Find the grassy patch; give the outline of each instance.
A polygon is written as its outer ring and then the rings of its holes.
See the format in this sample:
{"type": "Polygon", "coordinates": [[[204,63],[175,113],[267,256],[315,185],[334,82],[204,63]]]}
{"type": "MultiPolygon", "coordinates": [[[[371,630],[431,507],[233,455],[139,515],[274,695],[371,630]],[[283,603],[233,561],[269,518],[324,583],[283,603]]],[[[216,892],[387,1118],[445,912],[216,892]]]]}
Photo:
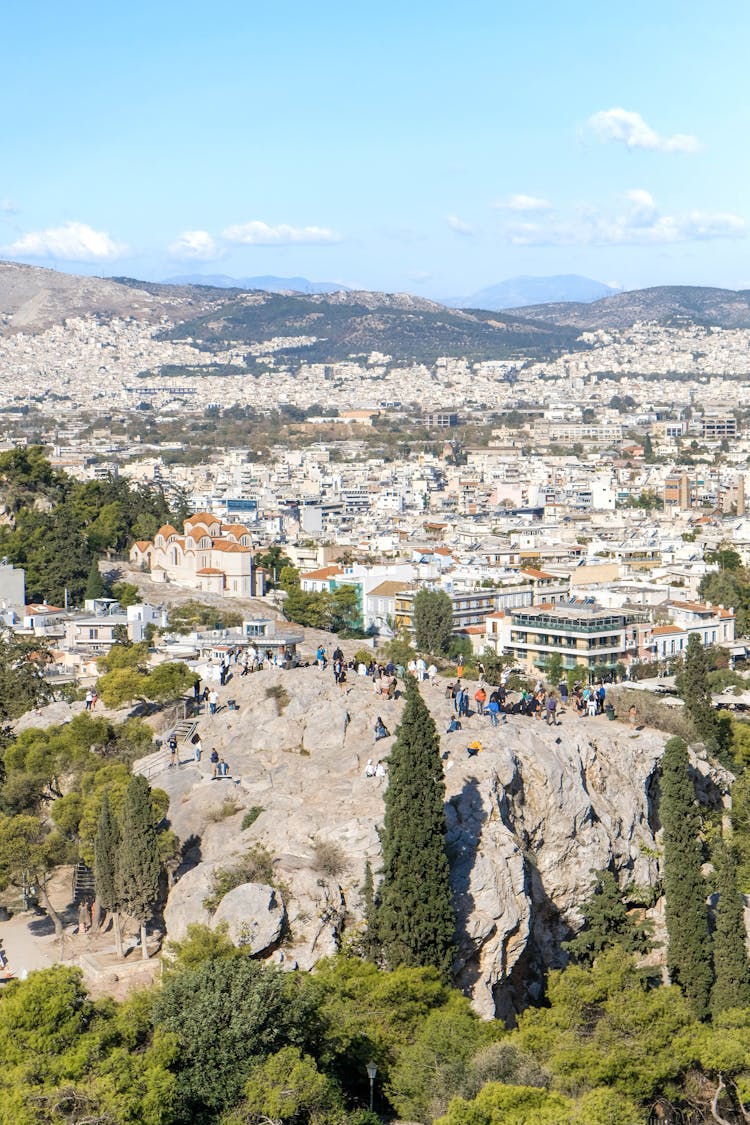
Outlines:
{"type": "Polygon", "coordinates": [[[692,723],[684,707],[672,707],[646,690],[636,690],[618,687],[607,691],[607,702],[614,704],[618,719],[625,722],[629,721],[629,708],[634,705],[636,709],[636,724],[653,727],[664,732],[691,742],[696,740],[696,733],[692,723]]]}
{"type": "Polygon", "coordinates": [[[237,887],[247,883],[256,883],[271,884],[273,877],[273,858],[268,850],[259,843],[251,848],[231,867],[217,869],[212,878],[211,892],[203,901],[203,906],[212,913],[215,912],[225,895],[237,887]]]}
{"type": "Polygon", "coordinates": [[[317,840],[314,845],[314,865],[316,870],[327,877],[336,878],[343,874],[347,866],[347,856],[343,849],[333,841],[317,840]]]}
{"type": "Polygon", "coordinates": [[[247,811],[242,821],[241,826],[242,830],[246,830],[252,826],[264,810],[262,806],[251,806],[247,811]]]}
{"type": "Polygon", "coordinates": [[[236,802],[235,798],[229,797],[223,801],[221,805],[215,806],[207,811],[206,818],[211,823],[218,823],[234,815],[241,810],[242,806],[236,802]]]}

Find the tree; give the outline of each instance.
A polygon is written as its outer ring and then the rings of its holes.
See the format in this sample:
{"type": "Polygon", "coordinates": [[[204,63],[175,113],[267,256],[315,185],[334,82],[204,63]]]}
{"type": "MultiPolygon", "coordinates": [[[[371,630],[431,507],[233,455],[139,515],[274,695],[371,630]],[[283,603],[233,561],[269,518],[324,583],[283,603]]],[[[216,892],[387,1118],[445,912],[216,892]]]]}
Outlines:
{"type": "Polygon", "coordinates": [[[177,1066],[178,1109],[176,1119],[177,1125],[207,1125],[217,1121],[221,1111],[238,1103],[255,1066],[268,1056],[289,1045],[305,1048],[311,1013],[298,977],[261,965],[246,955],[210,957],[193,967],[168,975],[155,1001],[154,1012],[157,1026],[178,1036],[180,1051],[177,1066]]]}
{"type": "Polygon", "coordinates": [[[446,848],[445,789],[437,730],[414,679],[408,677],[405,707],[389,761],[389,784],[385,794],[385,813],[383,833],[383,875],[377,912],[377,936],[390,968],[400,965],[433,966],[448,977],[454,951],[455,918],[452,904],[446,848]]]}
{"type": "Polygon", "coordinates": [[[574,938],[564,943],[564,947],[578,963],[592,965],[600,953],[614,946],[620,947],[627,953],[646,953],[651,946],[648,926],[643,923],[637,923],[628,911],[615,877],[610,870],[594,871],[594,884],[591,896],[580,906],[585,925],[574,938]]]}
{"type": "Polygon", "coordinates": [[[146,691],[148,698],[157,702],[164,702],[176,699],[193,688],[196,678],[195,674],[184,662],[169,662],[155,666],[147,676],[146,691]]]}
{"type": "Polygon", "coordinates": [[[0,1121],[5,1125],[27,1125],[44,1122],[53,1125],[136,1122],[140,1125],[167,1125],[171,1122],[176,1080],[170,1070],[176,1055],[175,1037],[159,1032],[153,1035],[150,998],[144,991],[122,1005],[109,1000],[93,1001],[87,997],[80,969],[60,965],[30,973],[27,979],[11,981],[4,986],[0,1014],[0,1121]]]}
{"type": "Polygon", "coordinates": [[[116,895],[121,908],[140,923],[142,955],[147,960],[146,924],[150,919],[159,894],[159,883],[161,867],[156,829],[153,822],[151,791],[146,779],[140,775],[135,775],[126,790],[121,826],[121,842],[116,887],[116,895]]]}
{"type": "Polygon", "coordinates": [[[277,588],[280,578],[284,569],[292,566],[291,561],[279,544],[271,544],[265,552],[256,555],[254,561],[256,567],[261,567],[267,572],[268,584],[269,588],[277,588]]]}
{"type": "Polygon", "coordinates": [[[122,957],[123,953],[117,893],[118,879],[118,858],[120,843],[120,834],[118,824],[111,812],[108,793],[105,788],[102,798],[102,803],[94,846],[94,868],[96,899],[99,907],[112,913],[116,950],[118,956],[122,957]]]}
{"type": "Polygon", "coordinates": [[[413,606],[413,620],[416,646],[418,650],[435,655],[441,655],[447,652],[453,628],[453,606],[449,595],[444,591],[421,588],[415,596],[413,606]]]}
{"type": "Polygon", "coordinates": [[[467,999],[454,991],[446,1005],[429,1013],[422,1023],[415,1040],[400,1051],[395,1065],[389,1076],[386,1092],[400,1119],[415,1122],[433,1121],[446,1110],[452,1097],[463,1093],[468,1082],[471,1058],[494,1032],[493,1025],[481,1021],[472,1010],[467,999]]]}
{"type": "Polygon", "coordinates": [[[709,679],[710,665],[709,659],[698,634],[692,633],[689,638],[683,669],[676,675],[676,685],[698,735],[712,750],[719,747],[719,728],[717,716],[713,706],[709,679]]]}
{"type": "Polygon", "coordinates": [[[84,596],[86,600],[90,600],[102,598],[105,594],[105,585],[98,564],[98,559],[94,558],[91,563],[87,580],[85,592],[84,596]]]}
{"type": "Polygon", "coordinates": [[[17,815],[9,817],[0,816],[0,882],[13,884],[19,887],[33,885],[44,909],[54,926],[56,936],[61,938],[63,931],[62,920],[50,902],[47,889],[50,877],[56,865],[65,859],[65,842],[59,833],[49,831],[39,817],[28,815],[17,815]]]}
{"type": "Polygon", "coordinates": [[[112,595],[124,609],[142,602],[142,598],[139,590],[136,585],[123,581],[113,584],[111,591],[112,595]]]}
{"type": "Polygon", "coordinates": [[[42,674],[47,652],[45,646],[38,641],[17,638],[10,629],[0,628],[0,722],[16,718],[50,700],[52,693],[42,674]]]}
{"type": "Polygon", "coordinates": [[[97,692],[108,707],[119,707],[136,699],[144,699],[148,698],[147,684],[149,680],[147,676],[133,669],[121,668],[107,673],[97,681],[97,692]]]}
{"type": "Polygon", "coordinates": [[[715,909],[715,926],[713,936],[713,960],[715,977],[711,994],[711,1010],[713,1015],[735,1008],[750,1006],[750,969],[745,942],[745,930],[742,898],[738,890],[736,858],[732,848],[721,840],[715,850],[716,888],[718,899],[715,909]]]}
{"type": "Polygon", "coordinates": [[[550,655],[546,663],[544,670],[546,681],[552,687],[557,688],[562,678],[563,672],[563,662],[561,654],[555,652],[550,655]]]}
{"type": "Polygon", "coordinates": [[[662,762],[660,815],[663,831],[663,858],[668,940],[667,964],[671,980],[682,988],[698,1018],[707,1016],[712,976],[711,956],[706,902],[707,890],[702,873],[702,848],[699,836],[701,827],[689,765],[687,746],[683,740],[674,737],[667,742],[662,762]]]}
{"type": "Polygon", "coordinates": [[[293,1122],[297,1125],[312,1123],[323,1125],[328,1122],[342,1123],[346,1120],[341,1092],[337,1084],[319,1070],[314,1058],[301,1052],[298,1047],[286,1046],[254,1068],[245,1089],[245,1098],[236,1119],[239,1124],[252,1118],[275,1122],[293,1122]]]}
{"type": "Polygon", "coordinates": [[[742,559],[738,552],[733,549],[729,544],[723,541],[717,549],[706,551],[704,558],[707,563],[712,564],[718,564],[721,571],[739,571],[742,566],[742,559]]]}
{"type": "Polygon", "coordinates": [[[330,595],[330,625],[331,631],[348,633],[360,631],[362,624],[357,587],[349,584],[344,584],[335,588],[330,595]]]}

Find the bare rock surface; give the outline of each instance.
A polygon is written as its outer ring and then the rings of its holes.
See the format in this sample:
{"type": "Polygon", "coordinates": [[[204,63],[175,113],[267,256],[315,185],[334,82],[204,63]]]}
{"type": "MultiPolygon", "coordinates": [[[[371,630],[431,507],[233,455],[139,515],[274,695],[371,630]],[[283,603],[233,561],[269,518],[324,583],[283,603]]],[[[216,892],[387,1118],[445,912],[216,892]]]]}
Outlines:
{"type": "MultiPolygon", "coordinates": [[[[215,922],[232,908],[232,933],[274,932],[279,909],[286,912],[283,957],[305,968],[337,948],[343,935],[362,925],[361,889],[366,861],[378,872],[385,780],[364,777],[367,760],[387,759],[394,737],[373,743],[376,715],[395,733],[404,703],[376,697],[369,679],[353,675],[343,696],[328,671],[312,667],[285,672],[272,670],[230,680],[221,697],[237,699],[238,709],[199,720],[204,752],[201,764],[188,760],[178,769],[166,769],[151,780],[170,794],[170,823],[186,845],[186,865],[170,894],[165,915],[169,938],[183,936],[189,920],[215,922]],[[241,887],[218,913],[207,917],[203,902],[216,868],[235,866],[250,848],[260,845],[272,860],[274,896],[241,887]],[[230,777],[212,780],[209,756],[212,746],[230,765],[230,777]],[[241,825],[250,808],[258,814],[249,828],[241,825]]],[[[461,732],[445,734],[452,707],[441,684],[422,688],[440,733],[446,780],[448,844],[458,921],[456,979],[482,1015],[513,1015],[548,966],[564,963],[560,944],[580,926],[579,905],[589,894],[593,870],[611,866],[625,884],[653,885],[659,876],[653,796],[665,735],[645,728],[636,734],[626,724],[564,713],[557,728],[526,717],[512,717],[493,730],[487,718],[471,715],[461,732]],[[478,736],[484,750],[469,758],[465,747],[478,736]]],[[[693,765],[721,804],[727,780],[697,757],[693,765]]]]}
{"type": "Polygon", "coordinates": [[[210,925],[214,929],[225,924],[229,936],[236,945],[241,946],[256,955],[275,946],[282,934],[286,914],[283,903],[276,889],[265,884],[247,883],[237,887],[225,895],[214,914],[210,925]]]}

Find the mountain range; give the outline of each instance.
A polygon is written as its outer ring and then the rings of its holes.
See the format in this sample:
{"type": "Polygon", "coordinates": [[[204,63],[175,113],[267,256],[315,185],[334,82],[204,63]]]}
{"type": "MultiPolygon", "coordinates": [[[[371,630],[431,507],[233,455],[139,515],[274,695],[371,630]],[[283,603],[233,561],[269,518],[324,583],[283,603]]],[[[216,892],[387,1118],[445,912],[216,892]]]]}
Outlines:
{"type": "Polygon", "coordinates": [[[750,292],[703,287],[665,286],[614,294],[586,303],[582,301],[530,305],[503,312],[477,308],[452,308],[412,295],[340,290],[330,293],[275,292],[222,287],[155,283],[126,278],[81,277],[12,262],[0,262],[0,335],[38,332],[76,317],[127,318],[158,326],[162,338],[177,340],[195,339],[209,352],[283,338],[284,347],[274,349],[279,361],[334,363],[378,351],[400,362],[432,363],[440,356],[463,356],[469,360],[543,358],[589,346],[579,336],[586,329],[626,329],[639,320],[674,325],[694,324],[750,329],[750,292]]]}
{"type": "Polygon", "coordinates": [[[269,275],[241,278],[233,278],[226,275],[196,275],[170,276],[164,283],[170,285],[189,285],[246,290],[260,290],[279,293],[292,292],[307,294],[330,293],[340,291],[346,291],[348,287],[336,282],[316,282],[300,277],[285,278],[269,275]]]}
{"type": "Polygon", "coordinates": [[[728,328],[750,328],[750,290],[732,290],[710,287],[686,286],[660,286],[614,294],[590,303],[576,302],[543,303],[514,308],[514,315],[535,321],[581,329],[626,329],[639,321],[649,321],[669,325],[691,324],[728,328]]]}
{"type": "Polygon", "coordinates": [[[578,275],[557,275],[547,277],[519,276],[482,289],[466,297],[447,299],[444,303],[450,307],[502,310],[555,302],[567,302],[588,303],[620,291],[600,282],[578,275]]]}

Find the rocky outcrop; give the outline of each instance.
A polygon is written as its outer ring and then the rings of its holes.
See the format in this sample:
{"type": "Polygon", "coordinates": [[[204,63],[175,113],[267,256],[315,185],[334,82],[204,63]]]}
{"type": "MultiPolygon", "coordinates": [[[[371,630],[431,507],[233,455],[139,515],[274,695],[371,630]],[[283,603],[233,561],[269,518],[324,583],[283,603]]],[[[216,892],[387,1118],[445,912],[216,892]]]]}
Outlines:
{"type": "MultiPolygon", "coordinates": [[[[313,668],[283,672],[271,671],[231,682],[225,690],[240,707],[200,721],[204,749],[214,745],[230,764],[231,778],[211,781],[206,761],[163,772],[153,781],[169,791],[171,826],[186,843],[186,864],[170,894],[165,914],[169,938],[182,937],[189,921],[229,920],[235,940],[250,940],[254,952],[270,949],[281,939],[285,960],[306,967],[338,948],[343,934],[362,925],[361,887],[366,860],[378,871],[385,781],[363,776],[367,759],[387,758],[393,738],[374,743],[373,730],[377,714],[395,732],[403,702],[375,698],[369,680],[354,676],[346,696],[340,695],[329,672],[313,668]],[[266,849],[272,859],[273,887],[239,887],[210,916],[203,905],[216,867],[229,865],[257,844],[266,849]],[[290,700],[281,710],[269,687],[283,684],[290,700]],[[252,826],[242,829],[245,811],[252,807],[260,810],[252,826]]],[[[456,977],[481,1014],[512,1016],[540,986],[544,969],[564,962],[561,944],[580,924],[579,905],[588,895],[594,869],[612,867],[625,884],[653,885],[659,877],[654,781],[665,739],[658,731],[632,732],[628,725],[565,714],[559,728],[516,716],[494,729],[480,716],[471,716],[461,732],[441,735],[446,780],[448,843],[458,923],[456,977]],[[485,749],[468,758],[466,744],[479,736],[485,749]]],[[[450,704],[441,687],[424,686],[424,695],[441,732],[447,729],[450,704]]],[[[697,757],[693,764],[707,790],[720,805],[727,778],[697,757]]]]}
{"type": "Polygon", "coordinates": [[[226,926],[228,935],[235,944],[246,949],[254,955],[274,948],[282,934],[286,915],[283,902],[276,888],[263,884],[247,883],[239,886],[227,893],[221,901],[211,920],[211,929],[226,926]]]}

